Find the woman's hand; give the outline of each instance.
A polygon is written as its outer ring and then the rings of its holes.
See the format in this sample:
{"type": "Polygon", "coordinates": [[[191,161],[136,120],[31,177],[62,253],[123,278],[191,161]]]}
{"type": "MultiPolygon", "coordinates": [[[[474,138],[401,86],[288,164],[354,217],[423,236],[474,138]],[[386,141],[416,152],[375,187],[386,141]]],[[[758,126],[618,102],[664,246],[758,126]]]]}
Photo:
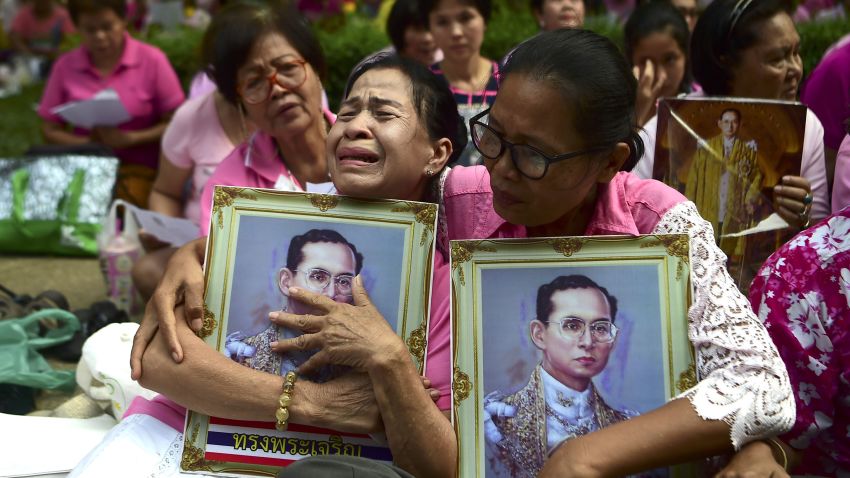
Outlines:
{"type": "Polygon", "coordinates": [[[633,74],[638,81],[635,114],[639,125],[642,126],[648,122],[655,113],[656,104],[666,81],[666,74],[664,70],[656,67],[652,60],[647,60],[642,69],[637,66],[633,66],[633,74]]]}
{"type": "Polygon", "coordinates": [[[787,478],[790,476],[776,460],[773,454],[773,450],[769,444],[763,441],[756,441],[746,445],[739,451],[734,456],[727,466],[722,469],[719,473],[715,475],[715,478],[787,478]]]}
{"type": "Polygon", "coordinates": [[[182,303],[185,308],[185,317],[191,328],[196,332],[200,330],[203,324],[203,275],[202,264],[206,239],[202,237],[188,243],[178,249],[171,258],[164,274],[151,299],[146,306],[144,317],[135,335],[131,355],[131,377],[136,381],[142,376],[142,357],[148,345],[159,327],[163,334],[174,361],[180,363],[184,353],[177,337],[174,308],[182,303]]]}
{"type": "MultiPolygon", "coordinates": [[[[319,384],[310,384],[315,388],[316,402],[327,404],[319,409],[314,409],[310,414],[310,419],[308,425],[334,429],[351,433],[371,433],[382,432],[384,428],[380,413],[368,374],[356,372],[349,372],[327,382],[319,384]]],[[[296,390],[300,384],[296,383],[296,390]]]]}
{"type": "Polygon", "coordinates": [[[300,374],[308,373],[328,364],[348,366],[367,373],[384,360],[408,353],[404,344],[380,313],[372,304],[362,284],[361,277],[356,276],[352,290],[353,304],[339,303],[325,296],[296,288],[290,288],[290,298],[312,307],[320,315],[299,315],[282,312],[271,312],[270,319],[277,325],[305,333],[297,337],[273,343],[271,349],[278,353],[316,349],[320,350],[297,369],[300,374]]]}
{"type": "Polygon", "coordinates": [[[130,147],[136,144],[133,134],[133,132],[121,130],[115,127],[95,127],[92,131],[92,138],[97,142],[115,149],[122,149],[130,147]]]}
{"type": "Polygon", "coordinates": [[[811,206],[813,199],[810,182],[805,178],[798,176],[783,176],[781,184],[774,186],[774,207],[778,214],[790,224],[802,228],[807,228],[810,224],[811,206]]]}

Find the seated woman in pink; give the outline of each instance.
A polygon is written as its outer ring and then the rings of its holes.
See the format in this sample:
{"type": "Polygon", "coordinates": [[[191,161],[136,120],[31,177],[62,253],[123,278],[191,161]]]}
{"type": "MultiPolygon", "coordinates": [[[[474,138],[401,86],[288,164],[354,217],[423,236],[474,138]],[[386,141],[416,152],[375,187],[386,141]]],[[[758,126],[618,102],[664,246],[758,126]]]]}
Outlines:
{"type": "Polygon", "coordinates": [[[65,37],[74,32],[74,27],[67,10],[62,6],[55,4],[53,0],[33,0],[32,3],[27,3],[21,6],[13,21],[9,35],[13,46],[19,53],[42,56],[52,59],[58,55],[60,45],[65,37]]]}
{"type": "MultiPolygon", "coordinates": [[[[227,100],[217,89],[206,73],[202,72],[196,76],[210,86],[210,90],[188,100],[179,107],[170,122],[163,136],[159,167],[148,202],[148,208],[153,211],[173,217],[184,217],[198,224],[201,216],[201,195],[206,183],[217,167],[236,147],[246,141],[254,129],[252,121],[246,117],[244,108],[227,100]],[[186,184],[191,178],[190,189],[186,192],[186,184]]],[[[142,241],[148,253],[138,260],[133,267],[133,283],[145,299],[149,298],[163,273],[167,262],[176,249],[151,240],[142,235],[142,241]]],[[[209,26],[202,42],[201,64],[212,64],[215,37],[228,34],[223,22],[228,21],[226,17],[209,26]]]]}
{"type": "MultiPolygon", "coordinates": [[[[345,354],[327,344],[333,362],[353,366],[358,372],[321,384],[299,380],[289,409],[291,422],[362,432],[384,429],[397,464],[418,476],[452,476],[457,447],[448,414],[451,408],[451,377],[448,260],[443,250],[436,255],[426,373],[434,390],[427,393],[402,341],[373,308],[346,306],[337,313],[357,314],[364,335],[347,336],[335,346],[345,344],[345,354]],[[426,442],[433,453],[423,453],[419,444],[426,442]]],[[[453,156],[453,143],[463,146],[466,135],[449,89],[424,67],[412,61],[389,56],[366,61],[352,74],[338,119],[328,134],[325,149],[333,182],[340,192],[353,196],[437,201],[445,165],[453,156]],[[372,161],[362,161],[363,156],[371,156],[372,161]]],[[[225,417],[268,421],[274,418],[282,377],[249,370],[216,352],[194,336],[183,317],[182,308],[176,311],[180,319],[174,324],[174,284],[197,279],[201,274],[199,254],[203,254],[204,240],[196,240],[177,251],[149,309],[158,309],[162,327],[146,350],[148,334],[158,320],[149,314],[136,339],[137,352],[134,356],[134,375],[146,386],[162,392],[182,404],[205,413],[225,417]],[[172,345],[177,344],[175,351],[183,363],[173,363],[172,345]]],[[[132,414],[119,425],[122,436],[137,434],[144,423],[158,420],[132,414]]],[[[167,421],[181,426],[164,399],[156,400],[166,407],[147,403],[148,411],[161,410],[162,422],[149,425],[163,429],[167,421]]],[[[252,180],[254,173],[243,166],[242,178],[260,186],[273,186],[277,179],[267,175],[252,180]]],[[[186,291],[187,310],[193,313],[201,292],[190,286],[186,291]]],[[[272,319],[279,324],[297,328],[291,316],[277,315],[272,319]]],[[[100,465],[87,459],[79,466],[94,475],[100,465]]],[[[164,463],[169,445],[168,441],[158,448],[164,463]]],[[[183,446],[176,429],[171,434],[175,446],[183,446]]],[[[281,341],[276,351],[292,346],[281,341]]],[[[304,291],[302,300],[315,299],[304,291]]],[[[340,338],[341,330],[327,330],[340,338]]],[[[91,453],[93,457],[104,454],[103,450],[91,453]]],[[[330,320],[321,327],[333,328],[330,320]]]]}
{"type": "Polygon", "coordinates": [[[699,384],[656,410],[552,447],[545,463],[539,461],[527,474],[545,476],[622,476],[734,449],[756,439],[786,431],[794,419],[792,397],[785,368],[766,332],[726,271],[725,257],[715,244],[712,227],[681,194],[655,180],[643,180],[623,171],[631,168],[643,148],[635,124],[635,80],[618,49],[608,40],[589,31],[567,29],[542,33],[518,46],[502,69],[503,81],[493,106],[470,121],[473,142],[484,159],[484,166],[453,169],[446,182],[444,195],[449,239],[465,239],[683,233],[690,235],[690,258],[694,295],[689,314],[689,337],[696,348],[699,384]]]}
{"type": "Polygon", "coordinates": [[[73,146],[96,142],[113,149],[121,164],[117,188],[118,197],[129,200],[139,206],[146,207],[159,156],[159,143],[172,113],[185,99],[177,77],[166,57],[160,50],[132,38],[126,31],[125,12],[125,0],[69,0],[70,14],[80,33],[82,45],[60,57],[54,64],[37,112],[42,119],[42,131],[48,143],[73,146]],[[90,99],[103,90],[111,88],[116,92],[130,116],[129,120],[115,127],[97,126],[90,130],[68,125],[53,109],[70,102],[90,99]]]}

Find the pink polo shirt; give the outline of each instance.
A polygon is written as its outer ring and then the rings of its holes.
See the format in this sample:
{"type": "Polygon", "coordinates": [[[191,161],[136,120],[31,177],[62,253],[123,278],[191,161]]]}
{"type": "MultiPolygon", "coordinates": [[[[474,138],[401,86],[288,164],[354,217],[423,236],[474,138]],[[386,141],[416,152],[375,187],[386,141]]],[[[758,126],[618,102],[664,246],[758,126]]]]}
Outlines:
{"type": "Polygon", "coordinates": [[[216,168],[203,187],[200,204],[200,235],[208,235],[213,193],[215,185],[257,188],[270,188],[293,191],[304,191],[303,187],[290,172],[278,153],[277,145],[273,137],[262,131],[257,131],[244,143],[232,151],[216,168]]]}
{"type": "Polygon", "coordinates": [[[20,8],[13,21],[11,31],[19,36],[29,47],[39,51],[46,51],[58,48],[62,41],[63,37],[72,34],[75,30],[67,10],[63,6],[53,5],[51,15],[45,19],[38,18],[34,13],[33,4],[24,4],[20,8]]]}
{"type": "MultiPolygon", "coordinates": [[[[131,116],[130,120],[118,126],[120,130],[129,131],[146,129],[155,125],[179,106],[184,100],[184,94],[176,74],[165,56],[159,49],[136,40],[125,33],[125,45],[119,63],[111,74],[103,76],[93,67],[86,47],[79,47],[61,56],[53,66],[38,109],[39,116],[46,121],[63,123],[62,118],[50,111],[55,107],[73,101],[89,99],[102,90],[108,88],[114,89],[131,116]]],[[[114,151],[123,163],[144,165],[153,169],[157,168],[160,147],[158,140],[150,143],[114,151]]],[[[74,132],[79,135],[89,135],[89,130],[75,128],[74,132]]]]}
{"type": "MultiPolygon", "coordinates": [[[[635,235],[652,233],[662,216],[674,206],[687,200],[682,194],[658,181],[641,179],[630,173],[620,172],[608,184],[599,185],[595,209],[584,235],[635,235]]],[[[519,238],[528,237],[525,226],[510,224],[495,212],[489,174],[485,166],[453,167],[445,186],[444,199],[449,240],[500,238],[519,238]]]]}

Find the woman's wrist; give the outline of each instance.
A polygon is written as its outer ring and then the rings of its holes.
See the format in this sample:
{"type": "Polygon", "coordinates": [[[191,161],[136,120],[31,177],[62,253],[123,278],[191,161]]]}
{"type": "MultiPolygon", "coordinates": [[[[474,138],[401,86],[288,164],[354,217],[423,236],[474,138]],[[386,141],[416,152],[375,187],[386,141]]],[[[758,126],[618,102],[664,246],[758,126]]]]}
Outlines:
{"type": "Polygon", "coordinates": [[[370,375],[381,374],[397,370],[402,367],[412,364],[409,353],[404,343],[400,337],[393,335],[386,343],[376,347],[370,358],[367,371],[370,375]]]}

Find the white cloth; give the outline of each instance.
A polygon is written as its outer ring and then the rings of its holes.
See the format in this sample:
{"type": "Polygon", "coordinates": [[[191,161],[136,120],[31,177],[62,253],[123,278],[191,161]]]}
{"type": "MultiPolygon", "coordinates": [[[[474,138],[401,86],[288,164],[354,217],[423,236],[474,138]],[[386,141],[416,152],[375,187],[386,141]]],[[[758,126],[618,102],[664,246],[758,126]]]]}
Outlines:
{"type": "Polygon", "coordinates": [[[689,398],[698,416],[708,420],[722,420],[730,425],[732,445],[736,448],[756,439],[779,435],[790,429],[796,417],[795,401],[786,368],[766,330],[756,317],[747,299],[736,286],[726,270],[726,255],[717,247],[711,224],[700,216],[693,202],[688,201],[676,205],[665,214],[654,230],[653,234],[689,234],[689,253],[693,294],[693,302],[688,312],[689,324],[688,334],[697,354],[697,373],[700,380],[697,385],[680,396],[689,398]]]}
{"type": "MultiPolygon", "coordinates": [[[[811,220],[813,224],[823,219],[830,214],[830,209],[823,140],[824,136],[824,129],[822,124],[815,114],[809,109],[807,109],[800,176],[809,180],[813,197],[811,213],[811,220]]],[[[653,171],[658,116],[656,114],[640,131],[640,136],[645,146],[644,154],[633,169],[632,173],[643,179],[651,179],[653,171]]]]}
{"type": "Polygon", "coordinates": [[[547,408],[547,444],[549,452],[566,439],[576,436],[575,428],[586,428],[588,433],[598,429],[595,423],[594,411],[590,403],[591,389],[590,385],[584,392],[577,391],[563,384],[553,377],[540,366],[545,401],[547,408]],[[564,420],[559,420],[551,415],[549,409],[564,420]],[[574,430],[567,430],[564,421],[568,423],[574,430]]]}
{"type": "MultiPolygon", "coordinates": [[[[62,476],[76,466],[85,455],[102,440],[115,425],[115,420],[107,415],[84,419],[26,416],[0,414],[0,448],[2,455],[0,462],[0,476],[7,477],[42,476],[56,473],[62,476]]],[[[124,473],[116,473],[119,469],[115,469],[111,473],[101,476],[118,476],[124,473]]]]}
{"type": "Polygon", "coordinates": [[[205,475],[183,473],[179,471],[183,448],[183,434],[153,417],[147,415],[135,414],[128,417],[110,431],[100,444],[89,453],[73,470],[68,478],[87,477],[101,477],[120,476],[124,478],[196,477],[205,475]]]}

